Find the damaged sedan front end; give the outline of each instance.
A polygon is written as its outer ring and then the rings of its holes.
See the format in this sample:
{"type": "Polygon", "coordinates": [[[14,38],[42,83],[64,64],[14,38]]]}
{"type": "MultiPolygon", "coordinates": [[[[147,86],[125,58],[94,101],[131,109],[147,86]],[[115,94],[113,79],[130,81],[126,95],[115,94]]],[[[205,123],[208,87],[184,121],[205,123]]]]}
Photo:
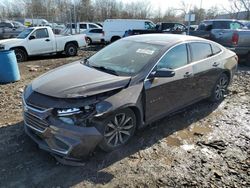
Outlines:
{"type": "Polygon", "coordinates": [[[237,57],[234,53],[211,41],[189,36],[165,34],[151,34],[128,37],[113,43],[104,48],[88,59],[68,64],[48,72],[36,79],[26,87],[23,96],[23,111],[25,131],[41,148],[51,153],[61,162],[69,161],[78,162],[93,152],[97,146],[106,151],[111,151],[123,146],[132,138],[136,130],[161,118],[178,111],[183,108],[194,103],[207,98],[214,102],[222,100],[237,68],[237,57]]]}

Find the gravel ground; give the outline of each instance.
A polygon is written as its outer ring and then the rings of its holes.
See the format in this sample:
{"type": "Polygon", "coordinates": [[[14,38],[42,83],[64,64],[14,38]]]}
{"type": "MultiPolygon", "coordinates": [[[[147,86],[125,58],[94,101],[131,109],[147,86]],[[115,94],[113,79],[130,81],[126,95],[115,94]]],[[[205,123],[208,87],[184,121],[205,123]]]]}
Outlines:
{"type": "Polygon", "coordinates": [[[0,85],[0,111],[1,115],[0,124],[0,187],[126,187],[250,187],[250,68],[240,67],[226,98],[221,104],[212,104],[206,101],[200,102],[188,108],[183,112],[171,117],[167,117],[158,121],[142,130],[138,131],[130,143],[123,148],[110,153],[105,153],[97,149],[93,156],[81,167],[73,167],[61,165],[49,154],[38,149],[36,145],[24,134],[21,112],[21,94],[25,85],[38,76],[47,71],[59,66],[92,54],[96,52],[90,49],[80,52],[79,57],[69,58],[55,56],[34,58],[27,62],[19,64],[22,79],[15,83],[0,85]]]}

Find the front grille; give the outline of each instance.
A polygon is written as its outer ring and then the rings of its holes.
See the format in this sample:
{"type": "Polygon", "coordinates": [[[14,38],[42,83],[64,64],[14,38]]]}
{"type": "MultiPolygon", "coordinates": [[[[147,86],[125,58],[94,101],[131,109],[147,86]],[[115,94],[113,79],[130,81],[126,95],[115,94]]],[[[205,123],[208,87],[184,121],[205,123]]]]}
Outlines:
{"type": "Polygon", "coordinates": [[[44,130],[48,127],[48,123],[44,120],[42,120],[31,114],[26,112],[24,112],[24,120],[27,125],[35,128],[36,129],[40,130],[41,131],[46,131],[44,130]]]}

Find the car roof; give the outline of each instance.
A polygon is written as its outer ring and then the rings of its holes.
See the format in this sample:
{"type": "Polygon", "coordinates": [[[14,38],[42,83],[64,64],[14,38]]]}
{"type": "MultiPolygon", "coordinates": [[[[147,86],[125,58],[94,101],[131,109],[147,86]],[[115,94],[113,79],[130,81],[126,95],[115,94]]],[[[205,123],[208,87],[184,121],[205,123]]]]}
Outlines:
{"type": "Polygon", "coordinates": [[[209,22],[218,21],[240,21],[236,19],[211,19],[209,20],[205,20],[202,22],[211,21],[209,22]]]}
{"type": "Polygon", "coordinates": [[[173,45],[174,44],[183,42],[188,41],[206,41],[211,42],[207,40],[197,37],[187,35],[173,34],[144,34],[142,35],[137,35],[124,38],[123,40],[127,40],[139,42],[143,42],[151,44],[169,45],[173,45]]]}

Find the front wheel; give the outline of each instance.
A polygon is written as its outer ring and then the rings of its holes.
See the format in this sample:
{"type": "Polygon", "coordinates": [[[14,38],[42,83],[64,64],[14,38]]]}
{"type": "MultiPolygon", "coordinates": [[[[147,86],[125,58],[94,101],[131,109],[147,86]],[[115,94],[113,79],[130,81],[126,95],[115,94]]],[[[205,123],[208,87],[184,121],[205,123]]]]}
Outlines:
{"type": "Polygon", "coordinates": [[[27,60],[27,54],[24,50],[18,48],[14,49],[14,51],[16,56],[17,62],[23,62],[27,60]]]}
{"type": "Polygon", "coordinates": [[[108,117],[104,123],[101,131],[103,135],[103,139],[99,145],[101,149],[102,149],[107,152],[112,151],[126,144],[131,139],[134,134],[136,127],[136,117],[134,113],[131,109],[124,109],[114,113],[114,114],[108,117]]]}
{"type": "Polygon", "coordinates": [[[216,83],[213,89],[212,94],[210,98],[210,99],[212,102],[216,102],[220,101],[224,99],[224,96],[227,90],[227,88],[229,84],[229,77],[224,73],[223,73],[216,82],[216,83]]]}
{"type": "Polygon", "coordinates": [[[77,55],[78,49],[76,45],[72,43],[70,43],[66,45],[65,50],[65,54],[68,56],[76,56],[77,55]]]}

